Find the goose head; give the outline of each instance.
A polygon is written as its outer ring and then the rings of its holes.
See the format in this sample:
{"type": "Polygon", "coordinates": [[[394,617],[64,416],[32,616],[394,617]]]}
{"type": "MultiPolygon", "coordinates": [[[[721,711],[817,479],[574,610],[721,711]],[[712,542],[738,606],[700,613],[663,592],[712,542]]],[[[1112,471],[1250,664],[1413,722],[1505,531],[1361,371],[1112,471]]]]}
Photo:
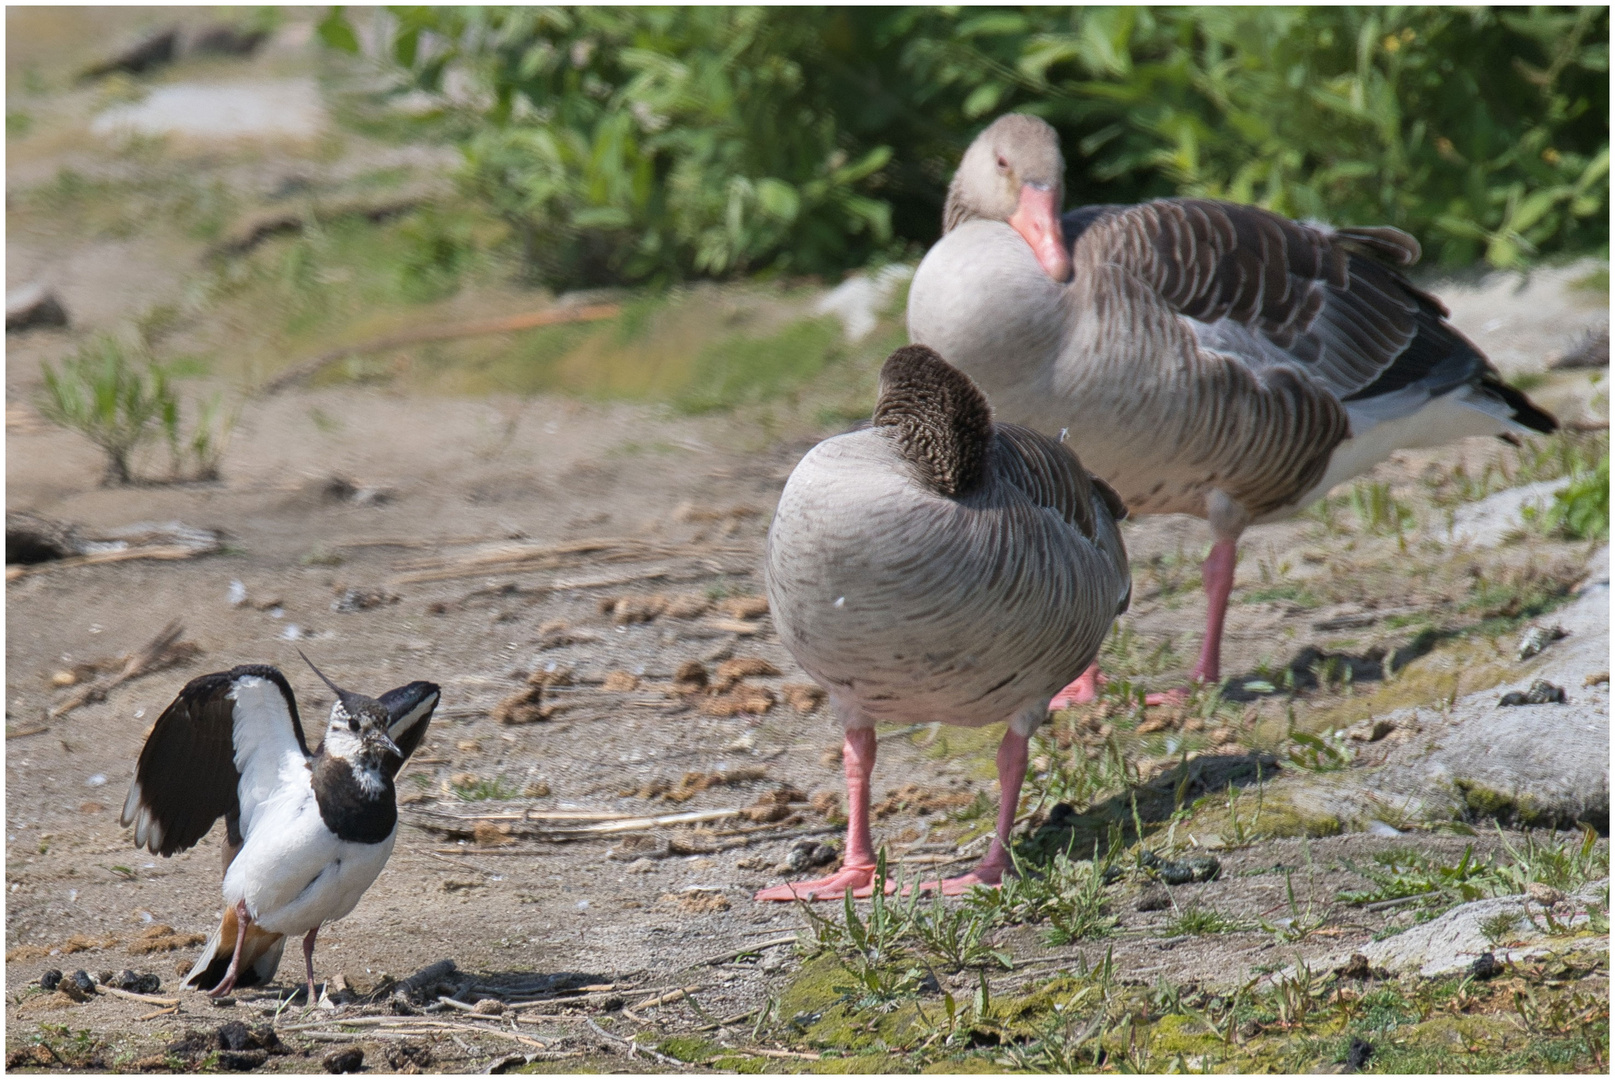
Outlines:
{"type": "Polygon", "coordinates": [[[1006,114],[984,129],[968,148],[950,184],[944,215],[944,233],[972,218],[1006,222],[1026,240],[1045,272],[1057,283],[1070,279],[1072,268],[1070,254],[1063,241],[1060,218],[1063,195],[1064,164],[1056,131],[1042,119],[1022,114],[1006,114]]]}
{"type": "Polygon", "coordinates": [[[993,434],[991,411],[985,396],[965,374],[946,362],[935,351],[923,345],[909,345],[891,353],[879,375],[879,394],[871,426],[894,440],[898,450],[921,483],[944,497],[954,498],[968,494],[985,479],[988,452],[993,434]]]}

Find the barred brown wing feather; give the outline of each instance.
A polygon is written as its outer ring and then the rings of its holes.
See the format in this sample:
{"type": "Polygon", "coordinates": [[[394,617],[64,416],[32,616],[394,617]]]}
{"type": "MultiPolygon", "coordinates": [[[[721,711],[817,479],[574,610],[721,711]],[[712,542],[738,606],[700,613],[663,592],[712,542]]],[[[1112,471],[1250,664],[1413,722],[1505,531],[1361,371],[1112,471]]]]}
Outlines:
{"type": "MultiPolygon", "coordinates": [[[[1336,396],[1342,399],[1369,386],[1402,357],[1417,334],[1431,329],[1418,317],[1427,298],[1389,264],[1408,265],[1418,258],[1419,246],[1409,235],[1388,227],[1333,230],[1298,222],[1259,208],[1202,199],[1163,199],[1107,214],[1084,234],[1080,244],[1105,246],[1112,261],[1126,265],[1150,284],[1171,310],[1191,321],[1202,346],[1233,355],[1257,369],[1278,363],[1304,370],[1336,396]]],[[[1455,335],[1450,349],[1468,351],[1455,335]]]]}
{"type": "Polygon", "coordinates": [[[1096,535],[1091,502],[1092,479],[1069,448],[1059,442],[1031,429],[1010,423],[998,423],[994,425],[996,437],[990,466],[999,477],[1018,488],[1038,505],[1052,509],[1090,540],[1096,535]]]}

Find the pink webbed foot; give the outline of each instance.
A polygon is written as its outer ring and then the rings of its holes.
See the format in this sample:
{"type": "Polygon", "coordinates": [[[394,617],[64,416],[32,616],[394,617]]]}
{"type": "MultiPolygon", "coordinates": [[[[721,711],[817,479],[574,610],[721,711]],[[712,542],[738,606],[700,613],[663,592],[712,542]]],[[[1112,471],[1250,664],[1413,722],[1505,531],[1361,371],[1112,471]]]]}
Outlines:
{"type": "Polygon", "coordinates": [[[1056,711],[1091,702],[1097,699],[1100,689],[1106,681],[1095,662],[1084,673],[1054,696],[1049,703],[1049,711],[1056,711]]]}
{"type": "Polygon", "coordinates": [[[935,891],[939,889],[943,896],[962,896],[977,887],[998,888],[1002,882],[1003,870],[999,868],[982,866],[963,875],[947,879],[922,882],[917,887],[922,893],[935,891]]]}
{"type": "MultiPolygon", "coordinates": [[[[762,890],[755,894],[754,900],[761,902],[802,900],[807,901],[841,900],[850,887],[854,898],[865,898],[872,895],[876,866],[845,867],[829,877],[811,881],[794,882],[762,890]]],[[[896,886],[888,880],[885,892],[891,893],[896,886]]]]}
{"type": "Polygon", "coordinates": [[[1150,693],[1145,696],[1144,703],[1147,707],[1168,706],[1180,706],[1186,703],[1194,691],[1195,687],[1179,687],[1167,691],[1150,693]]]}

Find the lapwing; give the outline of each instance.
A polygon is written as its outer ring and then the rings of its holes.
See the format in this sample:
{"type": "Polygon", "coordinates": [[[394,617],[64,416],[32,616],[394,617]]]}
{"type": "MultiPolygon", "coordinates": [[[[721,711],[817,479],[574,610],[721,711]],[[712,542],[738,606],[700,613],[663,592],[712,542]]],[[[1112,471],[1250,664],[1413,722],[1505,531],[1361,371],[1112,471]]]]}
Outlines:
{"type": "Polygon", "coordinates": [[[134,827],[134,844],[166,857],[194,846],[222,816],[226,821],[222,919],[183,984],[220,997],[236,988],[266,983],[277,970],[287,935],[302,934],[310,1004],[315,1000],[312,954],[319,926],[349,914],[385,865],[395,842],[397,818],[394,780],[403,763],[420,744],[441,693],[437,684],[417,680],[373,699],[341,688],[308,663],[336,696],[323,740],[317,751],[309,750],[291,687],[280,669],[254,663],[192,679],[159,717],[146,740],[120,820],[134,827]]]}

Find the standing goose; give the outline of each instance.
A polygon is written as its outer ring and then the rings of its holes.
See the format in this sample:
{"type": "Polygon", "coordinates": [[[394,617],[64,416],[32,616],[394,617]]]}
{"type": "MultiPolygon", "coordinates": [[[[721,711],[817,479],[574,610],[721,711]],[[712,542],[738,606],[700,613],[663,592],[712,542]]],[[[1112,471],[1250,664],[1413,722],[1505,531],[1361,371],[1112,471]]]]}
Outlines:
{"type": "MultiPolygon", "coordinates": [[[[1238,538],[1247,525],[1284,518],[1400,449],[1436,445],[1467,436],[1556,430],[1556,421],[1502,379],[1483,354],[1446,321],[1446,307],[1394,269],[1419,259],[1418,242],[1394,227],[1340,228],[1297,222],[1258,208],[1204,199],[1164,199],[1134,206],[1090,205],[1060,217],[1064,168],[1056,132],[1040,119],[1011,113],[986,128],[967,150],[948,190],[943,236],[921,263],[910,287],[908,323],[911,340],[932,347],[978,382],[1001,415],[1044,432],[1067,430],[1083,463],[1117,489],[1133,513],[1189,513],[1208,519],[1215,541],[1202,573],[1208,604],[1206,634],[1191,680],[1217,682],[1223,622],[1233,582],[1238,538]]],[[[1055,698],[1056,707],[1093,697],[1096,670],[1055,698]]]]}
{"type": "Polygon", "coordinates": [[[803,457],[785,486],[768,538],[765,566],[767,594],[783,642],[804,669],[827,689],[833,710],[844,728],[844,761],[848,791],[848,834],[842,869],[830,877],[763,890],[759,901],[869,895],[876,866],[869,824],[875,722],[939,722],[970,727],[1009,721],[997,761],[1002,799],[995,837],[984,861],[970,874],[940,883],[944,893],[956,894],[975,884],[997,884],[1009,865],[1006,847],[1026,769],[1028,739],[1045,718],[1050,696],[1090,665],[1116,615],[1127,607],[1131,584],[1117,521],[1125,511],[1113,492],[1086,472],[1066,446],[1023,427],[993,424],[986,399],[969,379],[924,346],[894,351],[883,367],[872,426],[825,440],[803,457]]]}
{"type": "Polygon", "coordinates": [[[388,860],[396,835],[395,776],[425,735],[440,689],[430,682],[414,682],[373,699],[343,690],[314,670],[337,695],[319,751],[309,752],[291,687],[280,670],[268,665],[244,665],[191,680],[162,714],[147,737],[120,820],[134,827],[134,844],[166,857],[195,845],[222,815],[226,821],[222,919],[184,983],[220,997],[236,987],[267,983],[278,967],[287,934],[302,934],[310,1004],[315,998],[312,952],[319,926],[349,914],[388,860]]]}

